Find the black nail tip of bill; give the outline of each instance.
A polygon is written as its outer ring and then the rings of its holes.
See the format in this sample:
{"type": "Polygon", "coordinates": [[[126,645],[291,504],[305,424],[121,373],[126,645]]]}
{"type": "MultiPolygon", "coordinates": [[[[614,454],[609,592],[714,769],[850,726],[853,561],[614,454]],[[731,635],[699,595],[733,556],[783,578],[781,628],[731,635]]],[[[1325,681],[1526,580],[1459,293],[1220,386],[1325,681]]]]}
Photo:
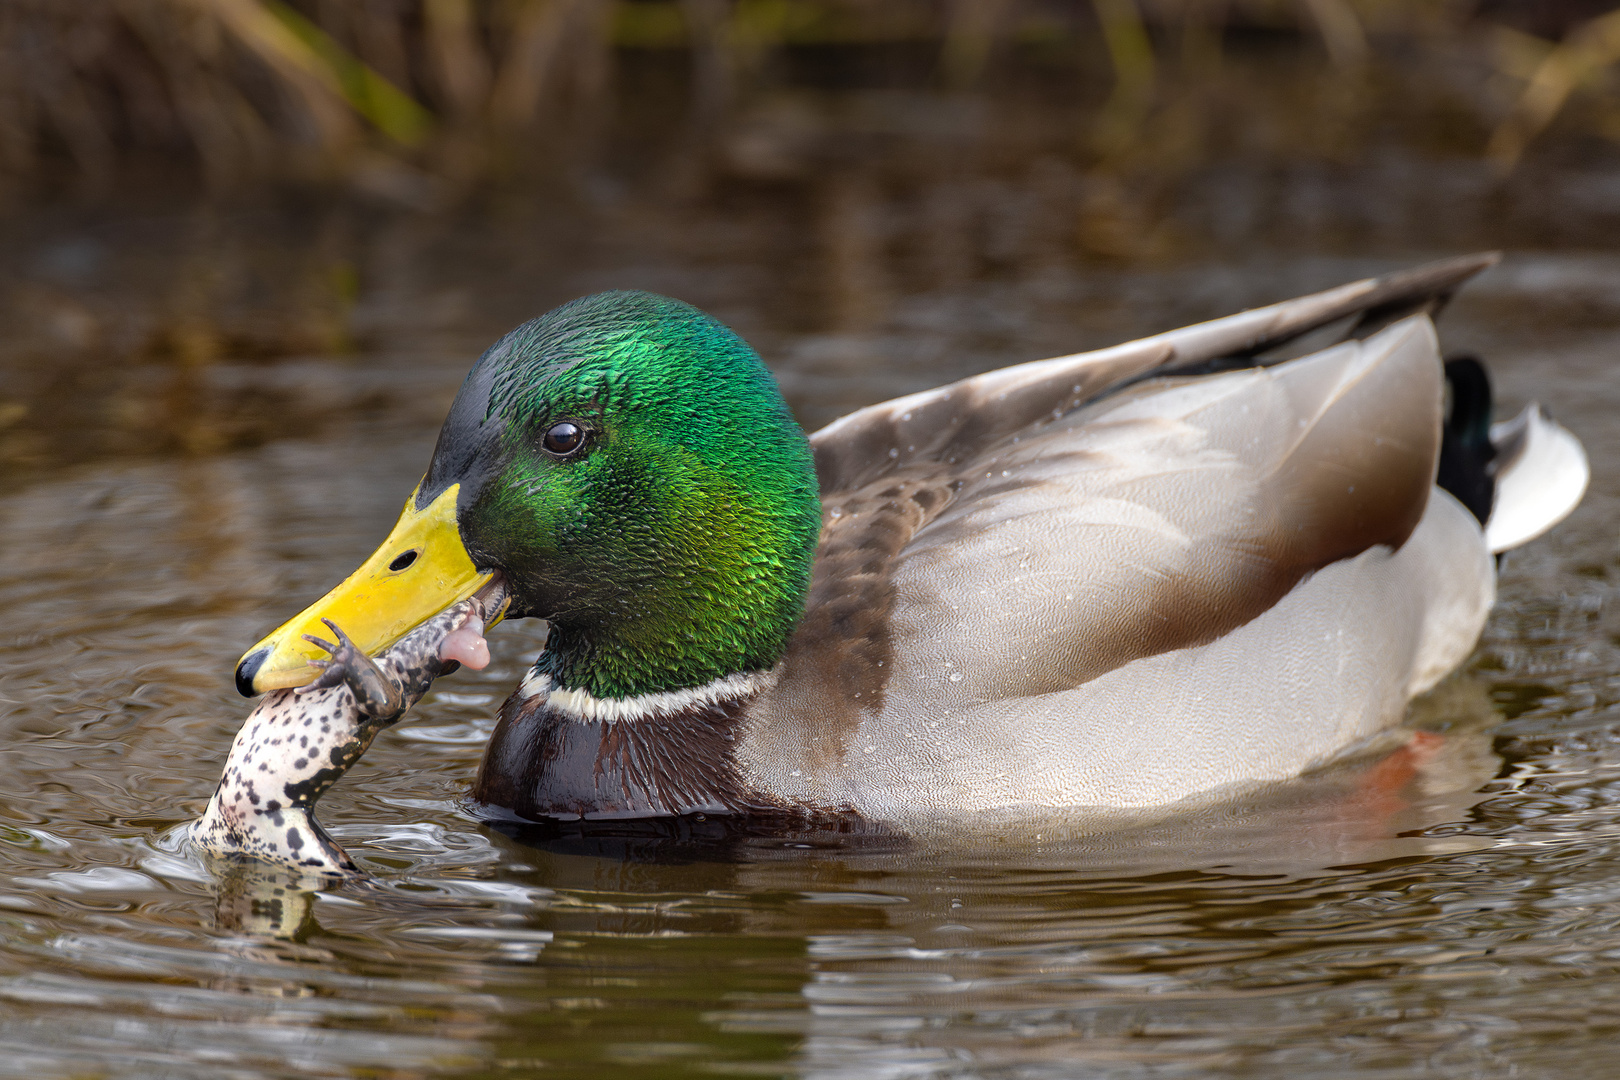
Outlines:
{"type": "Polygon", "coordinates": [[[243,697],[252,698],[258,694],[252,683],[256,675],[270,651],[267,646],[254,651],[243,658],[235,672],[235,683],[238,691],[243,697]]]}

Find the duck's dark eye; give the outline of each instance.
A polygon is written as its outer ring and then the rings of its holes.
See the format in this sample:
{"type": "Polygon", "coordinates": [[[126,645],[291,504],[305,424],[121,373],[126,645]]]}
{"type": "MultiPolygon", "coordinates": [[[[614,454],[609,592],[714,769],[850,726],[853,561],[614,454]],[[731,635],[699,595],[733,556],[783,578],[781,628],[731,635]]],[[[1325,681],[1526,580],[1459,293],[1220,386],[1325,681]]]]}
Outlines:
{"type": "Polygon", "coordinates": [[[547,452],[560,457],[570,455],[576,452],[585,444],[585,431],[581,426],[571,421],[564,420],[553,424],[546,432],[542,440],[542,445],[547,452]]]}
{"type": "Polygon", "coordinates": [[[415,548],[402,553],[390,562],[388,569],[395,572],[401,571],[412,565],[417,558],[419,553],[415,548]]]}

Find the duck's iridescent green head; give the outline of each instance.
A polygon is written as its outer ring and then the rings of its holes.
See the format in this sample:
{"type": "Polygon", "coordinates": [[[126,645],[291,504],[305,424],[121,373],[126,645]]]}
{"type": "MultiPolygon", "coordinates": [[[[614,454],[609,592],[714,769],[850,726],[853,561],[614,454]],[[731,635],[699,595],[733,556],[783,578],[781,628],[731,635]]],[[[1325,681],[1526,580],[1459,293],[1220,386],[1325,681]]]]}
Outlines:
{"type": "MultiPolygon", "coordinates": [[[[477,587],[494,570],[505,572],[513,587],[512,615],[544,616],[553,626],[540,666],[557,685],[609,698],[697,686],[729,674],[770,668],[780,657],[803,608],[821,516],[810,449],[758,355],[731,330],[687,304],[646,292],[611,292],[571,302],[510,332],[475,364],[449,413],[429,468],[389,541],[346,584],[267,640],[274,661],[281,642],[348,588],[350,605],[385,605],[387,588],[403,594],[418,565],[424,594],[401,619],[413,625],[477,587]]],[[[373,653],[390,642],[369,639],[361,646],[373,653]]]]}

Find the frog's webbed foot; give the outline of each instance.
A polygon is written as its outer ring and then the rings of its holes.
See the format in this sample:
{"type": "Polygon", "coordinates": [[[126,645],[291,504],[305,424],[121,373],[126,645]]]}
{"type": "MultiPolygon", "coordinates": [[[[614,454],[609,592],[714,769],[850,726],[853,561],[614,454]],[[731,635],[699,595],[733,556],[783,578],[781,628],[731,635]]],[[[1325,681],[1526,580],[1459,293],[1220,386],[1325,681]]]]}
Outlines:
{"type": "Polygon", "coordinates": [[[300,689],[300,694],[347,684],[353,694],[359,712],[385,724],[397,719],[406,709],[403,688],[352,642],[344,632],[330,619],[321,619],[338,639],[336,644],[309,634],[303,635],[304,639],[329,653],[330,660],[312,659],[308,663],[325,670],[314,683],[300,689]]]}

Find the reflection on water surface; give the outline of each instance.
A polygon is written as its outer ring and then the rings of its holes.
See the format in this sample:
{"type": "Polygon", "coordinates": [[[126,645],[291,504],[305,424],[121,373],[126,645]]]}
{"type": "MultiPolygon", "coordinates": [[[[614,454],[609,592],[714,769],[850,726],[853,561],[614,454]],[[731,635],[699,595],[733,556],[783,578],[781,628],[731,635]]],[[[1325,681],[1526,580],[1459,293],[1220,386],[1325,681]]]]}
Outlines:
{"type": "Polygon", "coordinates": [[[241,648],[353,568],[386,531],[427,461],[438,422],[471,358],[510,323],[571,296],[609,286],[652,287],[704,304],[759,344],[806,424],[976,370],[1135,336],[1451,251],[1452,237],[1420,251],[1351,258],[1285,242],[1292,211],[1278,209],[1270,254],[1197,253],[1128,265],[1081,258],[1042,229],[1041,200],[1013,182],[910,183],[853,174],[800,193],[749,191],[674,213],[634,203],[594,216],[449,221],[344,210],[243,220],[226,211],[17,224],[6,277],[20,334],[5,348],[0,447],[11,481],[0,495],[0,716],[0,1075],[59,1076],[1053,1077],[1604,1076],[1620,1020],[1620,627],[1614,615],[1620,260],[1598,251],[1519,252],[1460,296],[1443,323],[1448,347],[1489,357],[1506,407],[1537,396],[1587,442],[1595,486],[1575,518],[1503,563],[1500,604],[1474,661],[1414,711],[1424,736],[1392,756],[1354,761],[1238,804],[1111,821],[1005,819],[905,837],[856,833],[758,838],[694,822],[675,835],[509,835],[471,820],[460,804],[502,699],[541,640],[527,623],[498,630],[492,667],[447,678],[324,802],[322,819],[375,880],[323,893],[275,878],[214,877],[179,841],[178,827],[201,811],[246,708],[229,679],[241,648]]]}

